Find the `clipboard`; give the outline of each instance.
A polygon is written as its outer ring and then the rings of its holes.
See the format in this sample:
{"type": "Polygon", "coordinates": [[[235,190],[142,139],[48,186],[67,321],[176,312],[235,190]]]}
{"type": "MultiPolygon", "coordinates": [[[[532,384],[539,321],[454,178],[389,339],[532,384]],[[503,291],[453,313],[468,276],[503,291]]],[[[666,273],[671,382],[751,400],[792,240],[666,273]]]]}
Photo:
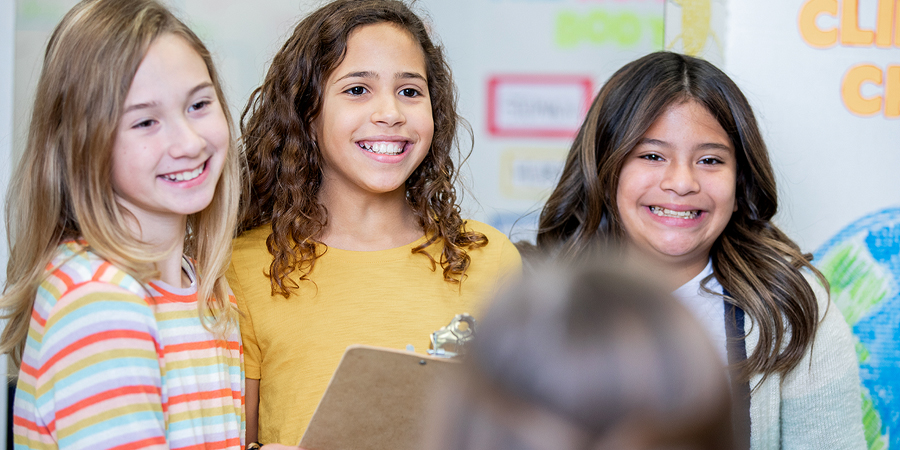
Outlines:
{"type": "Polygon", "coordinates": [[[359,345],[354,345],[347,348],[300,442],[302,448],[313,450],[420,450],[422,446],[431,397],[439,384],[457,370],[459,363],[449,359],[419,354],[406,351],[359,345]]]}

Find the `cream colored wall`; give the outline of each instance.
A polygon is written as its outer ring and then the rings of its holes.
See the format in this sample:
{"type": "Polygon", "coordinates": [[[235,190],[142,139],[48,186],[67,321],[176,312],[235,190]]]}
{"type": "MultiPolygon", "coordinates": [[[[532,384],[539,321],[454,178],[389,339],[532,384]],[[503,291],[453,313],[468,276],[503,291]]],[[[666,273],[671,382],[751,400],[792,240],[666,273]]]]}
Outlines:
{"type": "MultiPolygon", "coordinates": [[[[13,73],[14,27],[15,5],[12,0],[0,0],[0,161],[10,161],[12,153],[13,129],[13,73]]],[[[6,445],[7,433],[6,423],[8,419],[6,414],[7,396],[5,377],[7,370],[7,361],[6,357],[0,357],[0,380],[5,380],[0,385],[0,443],[6,445]]],[[[0,220],[0,255],[0,286],[5,279],[5,269],[8,252],[5,236],[5,222],[0,220]]],[[[0,199],[5,198],[6,188],[10,171],[9,164],[0,164],[0,199]]],[[[1,330],[4,323],[0,323],[1,330]]]]}

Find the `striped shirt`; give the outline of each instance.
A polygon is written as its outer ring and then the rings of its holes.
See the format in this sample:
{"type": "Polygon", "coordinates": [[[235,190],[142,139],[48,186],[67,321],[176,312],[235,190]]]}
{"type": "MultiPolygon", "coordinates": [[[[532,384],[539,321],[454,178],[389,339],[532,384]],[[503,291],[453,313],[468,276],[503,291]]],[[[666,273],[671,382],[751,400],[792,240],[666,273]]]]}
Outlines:
{"type": "Polygon", "coordinates": [[[13,414],[15,449],[130,449],[134,448],[187,449],[241,449],[244,438],[242,349],[237,328],[223,341],[202,327],[197,304],[196,282],[192,265],[186,259],[183,266],[192,279],[190,288],[176,288],[156,281],[144,285],[78,243],[69,241],[60,246],[48,275],[38,289],[19,376],[13,414]]]}

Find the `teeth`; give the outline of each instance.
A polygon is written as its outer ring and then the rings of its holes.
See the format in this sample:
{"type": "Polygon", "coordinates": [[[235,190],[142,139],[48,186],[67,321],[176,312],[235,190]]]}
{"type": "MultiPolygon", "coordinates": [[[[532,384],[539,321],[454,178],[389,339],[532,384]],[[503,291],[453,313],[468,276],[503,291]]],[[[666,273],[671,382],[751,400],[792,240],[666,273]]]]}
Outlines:
{"type": "Polygon", "coordinates": [[[171,181],[188,181],[198,177],[203,171],[205,164],[197,169],[191,171],[187,171],[173,174],[169,174],[163,175],[164,178],[171,181]]]}
{"type": "Polygon", "coordinates": [[[650,208],[651,212],[659,216],[664,217],[671,217],[685,219],[693,219],[699,216],[700,212],[699,210],[685,211],[676,211],[656,206],[651,206],[650,208]]]}
{"type": "Polygon", "coordinates": [[[404,146],[402,143],[388,142],[364,143],[360,141],[359,146],[369,152],[378,154],[395,155],[402,153],[404,146]]]}

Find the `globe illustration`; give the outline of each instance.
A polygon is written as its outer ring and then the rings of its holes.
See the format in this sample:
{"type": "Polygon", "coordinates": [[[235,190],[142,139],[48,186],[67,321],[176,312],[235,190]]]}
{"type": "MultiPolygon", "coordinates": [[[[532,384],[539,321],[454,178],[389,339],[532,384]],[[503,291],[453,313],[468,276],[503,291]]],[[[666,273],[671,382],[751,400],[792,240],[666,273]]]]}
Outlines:
{"type": "Polygon", "coordinates": [[[864,423],[869,449],[900,449],[900,208],[891,208],[863,217],[840,232],[816,251],[814,263],[830,282],[832,299],[841,311],[856,337],[856,348],[860,366],[861,392],[863,403],[864,423]]]}

